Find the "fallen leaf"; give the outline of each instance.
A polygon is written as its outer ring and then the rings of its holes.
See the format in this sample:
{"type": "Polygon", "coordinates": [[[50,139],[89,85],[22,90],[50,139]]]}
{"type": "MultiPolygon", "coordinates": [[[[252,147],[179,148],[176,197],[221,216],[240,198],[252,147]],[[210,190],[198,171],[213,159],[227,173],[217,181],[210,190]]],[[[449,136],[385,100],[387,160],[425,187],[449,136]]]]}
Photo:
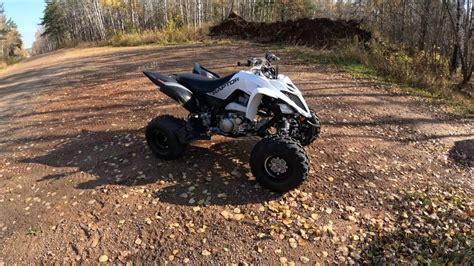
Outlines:
{"type": "Polygon", "coordinates": [[[226,219],[228,219],[232,217],[232,214],[225,210],[223,210],[220,214],[226,219]]]}
{"type": "Polygon", "coordinates": [[[140,238],[138,238],[135,240],[135,244],[137,245],[141,245],[142,241],[140,238]]]}
{"type": "Polygon", "coordinates": [[[233,217],[233,219],[238,221],[242,220],[245,216],[244,214],[234,214],[233,217]]]}
{"type": "Polygon", "coordinates": [[[104,263],[108,261],[109,259],[107,255],[101,255],[98,260],[99,262],[104,263]]]}
{"type": "Polygon", "coordinates": [[[309,262],[310,260],[310,259],[304,256],[301,256],[300,259],[301,262],[304,263],[304,264],[309,262]]]}

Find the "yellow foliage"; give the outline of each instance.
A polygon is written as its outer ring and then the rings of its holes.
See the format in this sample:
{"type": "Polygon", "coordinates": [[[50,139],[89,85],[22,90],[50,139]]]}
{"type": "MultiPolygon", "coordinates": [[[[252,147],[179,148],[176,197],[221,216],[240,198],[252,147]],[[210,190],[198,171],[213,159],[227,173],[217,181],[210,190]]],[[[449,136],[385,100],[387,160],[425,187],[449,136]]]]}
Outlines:
{"type": "Polygon", "coordinates": [[[206,32],[208,27],[199,28],[185,27],[177,27],[174,21],[169,21],[164,27],[163,29],[156,31],[149,30],[142,33],[134,33],[117,35],[111,38],[110,42],[109,40],[110,45],[117,46],[134,46],[150,44],[166,44],[189,43],[201,41],[207,36],[206,32]]]}
{"type": "Polygon", "coordinates": [[[125,4],[123,0],[101,0],[101,2],[99,2],[103,5],[101,6],[112,7],[123,7],[125,4]]]}

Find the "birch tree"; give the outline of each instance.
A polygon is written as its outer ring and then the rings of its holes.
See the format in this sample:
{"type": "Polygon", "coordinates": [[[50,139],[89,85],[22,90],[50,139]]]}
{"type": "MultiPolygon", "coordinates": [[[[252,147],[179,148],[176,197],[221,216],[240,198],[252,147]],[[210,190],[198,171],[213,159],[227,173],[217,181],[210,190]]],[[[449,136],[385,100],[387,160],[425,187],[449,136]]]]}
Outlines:
{"type": "Polygon", "coordinates": [[[455,68],[458,55],[461,63],[461,71],[463,78],[462,84],[466,84],[470,81],[474,67],[473,37],[472,37],[474,29],[473,24],[473,19],[474,7],[471,0],[455,0],[456,14],[453,14],[452,1],[444,1],[447,11],[448,11],[453,32],[455,36],[454,39],[455,43],[454,48],[453,59],[454,63],[452,63],[455,68]]]}

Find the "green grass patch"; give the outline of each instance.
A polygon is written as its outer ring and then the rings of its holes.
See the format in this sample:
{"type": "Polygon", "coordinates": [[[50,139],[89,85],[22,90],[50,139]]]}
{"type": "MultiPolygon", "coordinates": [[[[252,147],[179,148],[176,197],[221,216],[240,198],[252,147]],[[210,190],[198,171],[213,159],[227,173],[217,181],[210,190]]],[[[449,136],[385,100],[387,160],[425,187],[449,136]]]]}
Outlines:
{"type": "Polygon", "coordinates": [[[345,70],[356,76],[366,78],[375,77],[379,76],[376,70],[368,66],[355,62],[343,62],[341,65],[343,68],[345,70]]]}
{"type": "Polygon", "coordinates": [[[306,63],[313,63],[325,65],[335,66],[342,69],[347,72],[357,77],[362,78],[379,78],[380,76],[377,70],[374,68],[364,64],[360,61],[355,58],[348,57],[340,54],[334,51],[322,50],[316,50],[308,48],[296,47],[289,47],[285,48],[279,47],[278,50],[289,53],[293,55],[298,59],[306,63]]]}

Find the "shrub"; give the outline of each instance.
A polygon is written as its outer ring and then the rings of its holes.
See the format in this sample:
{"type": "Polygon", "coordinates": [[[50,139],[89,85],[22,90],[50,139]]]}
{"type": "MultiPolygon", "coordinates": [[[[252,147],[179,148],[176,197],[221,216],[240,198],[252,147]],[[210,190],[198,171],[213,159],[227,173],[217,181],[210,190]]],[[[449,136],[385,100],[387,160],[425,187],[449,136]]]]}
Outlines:
{"type": "Polygon", "coordinates": [[[403,47],[401,47],[381,41],[372,41],[369,45],[362,44],[354,40],[342,42],[337,48],[331,50],[316,50],[308,48],[304,48],[290,49],[290,52],[295,54],[304,61],[310,61],[319,63],[336,65],[341,67],[354,75],[364,78],[376,78],[385,82],[401,84],[402,89],[420,96],[428,97],[437,102],[447,103],[457,111],[474,113],[472,96],[461,92],[456,85],[459,81],[450,77],[449,72],[449,60],[438,52],[414,51],[409,51],[403,47]]]}
{"type": "Polygon", "coordinates": [[[154,31],[151,30],[140,33],[132,33],[116,35],[112,37],[109,41],[109,45],[116,46],[134,46],[152,44],[171,44],[196,42],[201,41],[206,38],[207,34],[207,26],[199,28],[185,27],[178,27],[174,21],[169,21],[162,29],[154,31]]]}

